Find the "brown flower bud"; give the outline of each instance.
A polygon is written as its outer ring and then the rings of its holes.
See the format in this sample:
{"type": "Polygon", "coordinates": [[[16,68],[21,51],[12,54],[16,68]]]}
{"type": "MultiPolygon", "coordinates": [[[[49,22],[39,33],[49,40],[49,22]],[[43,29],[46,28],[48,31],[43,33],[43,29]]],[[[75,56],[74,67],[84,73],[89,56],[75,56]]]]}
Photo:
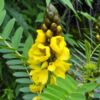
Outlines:
{"type": "Polygon", "coordinates": [[[54,13],[54,14],[58,14],[58,12],[56,8],[55,9],[54,5],[50,4],[48,7],[48,11],[50,11],[54,13]]]}
{"type": "Polygon", "coordinates": [[[45,21],[46,26],[50,26],[51,22],[47,17],[46,17],[44,21],[45,21]]]}
{"type": "Polygon", "coordinates": [[[53,20],[54,15],[55,14],[51,11],[47,13],[48,18],[51,20],[53,20]]]}
{"type": "Polygon", "coordinates": [[[54,20],[55,23],[58,24],[60,23],[60,19],[58,15],[55,15],[53,20],[54,20]]]}
{"type": "Polygon", "coordinates": [[[47,27],[44,23],[41,28],[45,33],[47,31],[47,27]]]}
{"type": "Polygon", "coordinates": [[[56,23],[52,23],[50,28],[53,32],[54,31],[57,29],[57,24],[56,23]]]}

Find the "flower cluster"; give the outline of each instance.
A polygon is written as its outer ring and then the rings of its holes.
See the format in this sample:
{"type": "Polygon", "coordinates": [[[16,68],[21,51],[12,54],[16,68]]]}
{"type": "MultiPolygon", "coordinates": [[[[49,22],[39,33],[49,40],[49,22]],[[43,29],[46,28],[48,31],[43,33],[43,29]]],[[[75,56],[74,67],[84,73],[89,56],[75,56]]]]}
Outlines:
{"type": "Polygon", "coordinates": [[[34,83],[30,85],[30,90],[35,93],[41,93],[42,90],[47,83],[54,84],[56,84],[56,77],[58,77],[65,78],[65,74],[68,70],[70,66],[70,63],[68,63],[69,57],[70,59],[70,54],[69,50],[66,46],[66,43],[63,36],[61,36],[61,30],[62,30],[61,26],[54,22],[49,25],[48,25],[44,23],[43,26],[44,26],[47,27],[47,30],[43,30],[43,27],[42,28],[37,30],[37,37],[34,44],[33,44],[28,53],[29,58],[28,61],[29,64],[31,69],[30,71],[30,75],[33,82],[34,83]],[[55,26],[56,24],[56,28],[54,31],[53,26],[53,25],[55,26]],[[52,25],[52,29],[49,28],[47,26],[51,27],[52,25]],[[56,33],[59,32],[59,34],[56,33]]]}

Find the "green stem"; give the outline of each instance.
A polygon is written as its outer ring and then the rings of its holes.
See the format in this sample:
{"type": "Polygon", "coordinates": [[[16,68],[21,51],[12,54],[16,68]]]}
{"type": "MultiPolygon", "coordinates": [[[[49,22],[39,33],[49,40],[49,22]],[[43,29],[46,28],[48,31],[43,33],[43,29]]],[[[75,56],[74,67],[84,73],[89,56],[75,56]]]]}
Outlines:
{"type": "Polygon", "coordinates": [[[94,53],[96,50],[96,49],[100,47],[100,44],[98,44],[94,50],[92,52],[90,56],[90,59],[94,53]]]}
{"type": "Polygon", "coordinates": [[[7,47],[14,50],[16,54],[20,57],[22,57],[22,55],[17,51],[5,40],[4,39],[4,43],[8,46],[7,47]]]}

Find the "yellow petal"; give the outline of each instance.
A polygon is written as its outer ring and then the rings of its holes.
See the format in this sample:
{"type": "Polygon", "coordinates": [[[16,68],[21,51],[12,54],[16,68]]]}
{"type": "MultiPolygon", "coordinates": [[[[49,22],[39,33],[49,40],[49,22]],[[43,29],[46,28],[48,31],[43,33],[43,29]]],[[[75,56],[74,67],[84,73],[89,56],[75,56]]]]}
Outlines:
{"type": "Polygon", "coordinates": [[[59,69],[56,69],[54,73],[57,77],[65,78],[65,72],[59,69]]]}
{"type": "Polygon", "coordinates": [[[53,71],[57,68],[55,66],[52,62],[50,65],[49,63],[48,70],[52,72],[53,71]]]}
{"type": "Polygon", "coordinates": [[[47,46],[42,45],[44,44],[40,44],[34,43],[36,44],[33,44],[32,48],[29,50],[28,55],[29,57],[28,62],[29,64],[34,66],[34,63],[35,65],[45,61],[48,59],[49,59],[50,55],[50,48],[47,46]]]}
{"type": "Polygon", "coordinates": [[[59,69],[63,71],[64,72],[68,71],[70,67],[71,64],[68,63],[64,61],[57,59],[54,63],[56,67],[56,69],[59,69]]]}
{"type": "Polygon", "coordinates": [[[69,60],[70,56],[70,53],[68,48],[67,47],[63,47],[65,48],[61,51],[63,52],[59,54],[56,54],[57,59],[62,60],[69,60]]]}
{"type": "Polygon", "coordinates": [[[54,52],[55,51],[57,53],[62,53],[63,48],[66,46],[66,42],[64,41],[64,37],[60,36],[54,36],[56,37],[52,37],[50,42],[50,46],[54,52]]]}
{"type": "Polygon", "coordinates": [[[42,63],[41,69],[44,69],[48,67],[48,62],[46,61],[42,63]]]}
{"type": "Polygon", "coordinates": [[[46,37],[44,32],[42,32],[44,31],[40,29],[38,30],[37,31],[38,34],[36,39],[35,42],[38,43],[45,43],[46,37]]]}
{"type": "Polygon", "coordinates": [[[47,60],[50,56],[50,48],[47,46],[45,46],[41,44],[39,44],[38,47],[39,48],[41,53],[43,53],[43,56],[40,56],[40,61],[42,62],[47,60]]]}
{"type": "Polygon", "coordinates": [[[39,85],[31,84],[29,87],[30,91],[34,93],[38,93],[39,91],[39,94],[42,90],[44,86],[43,85],[39,85]]]}
{"type": "Polygon", "coordinates": [[[66,71],[68,71],[70,67],[71,64],[67,63],[67,62],[58,59],[55,62],[53,62],[53,66],[50,66],[49,70],[52,71],[55,75],[62,78],[65,78],[65,73],[66,73],[66,71]],[[55,68],[55,69],[52,69],[55,68]],[[53,67],[54,66],[54,67],[53,67]],[[51,69],[50,68],[51,68],[51,69]]]}
{"type": "Polygon", "coordinates": [[[46,69],[42,69],[44,70],[40,69],[38,70],[32,70],[30,74],[31,74],[32,78],[32,81],[33,79],[34,83],[39,84],[39,83],[44,84],[46,84],[48,80],[48,70],[46,69]]]}

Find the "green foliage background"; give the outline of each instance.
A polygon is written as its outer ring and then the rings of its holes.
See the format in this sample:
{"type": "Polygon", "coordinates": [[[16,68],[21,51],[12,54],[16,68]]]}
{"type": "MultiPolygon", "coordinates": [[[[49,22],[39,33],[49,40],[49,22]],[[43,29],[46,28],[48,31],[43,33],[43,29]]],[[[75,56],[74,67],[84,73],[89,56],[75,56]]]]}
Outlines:
{"type": "Polygon", "coordinates": [[[100,4],[99,0],[95,1],[91,0],[41,0],[4,0],[0,0],[0,84],[0,100],[32,100],[33,97],[37,95],[30,92],[28,87],[31,82],[29,75],[29,69],[27,63],[26,65],[27,59],[27,53],[29,49],[34,41],[36,36],[35,33],[37,28],[39,28],[43,21],[45,15],[45,11],[50,2],[51,3],[55,5],[61,17],[61,24],[63,28],[63,32],[62,35],[64,36],[72,55],[70,61],[72,64],[72,66],[69,72],[68,71],[69,76],[68,77],[67,75],[65,80],[58,78],[58,85],[56,86],[52,86],[48,85],[41,95],[41,97],[45,100],[95,100],[95,99],[99,100],[100,98],[100,44],[100,40],[97,39],[96,36],[98,33],[100,36],[100,7],[99,9],[100,4]],[[59,99],[56,94],[60,94],[59,99]]]}

